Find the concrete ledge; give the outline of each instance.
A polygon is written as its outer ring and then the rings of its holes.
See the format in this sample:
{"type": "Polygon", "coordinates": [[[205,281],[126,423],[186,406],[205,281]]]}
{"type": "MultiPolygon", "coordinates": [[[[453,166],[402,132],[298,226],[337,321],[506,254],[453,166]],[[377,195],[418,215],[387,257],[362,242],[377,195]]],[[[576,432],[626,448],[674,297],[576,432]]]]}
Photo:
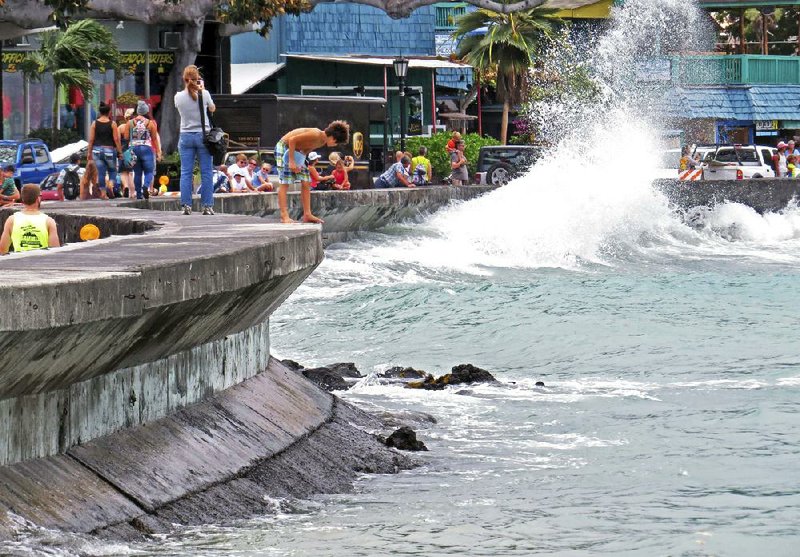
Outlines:
{"type": "Polygon", "coordinates": [[[173,523],[193,524],[247,517],[267,510],[264,495],[305,497],[318,492],[346,491],[357,472],[394,472],[414,464],[407,457],[383,446],[361,429],[377,426],[375,420],[321,390],[274,359],[263,373],[193,406],[150,424],[124,430],[71,449],[68,453],[0,468],[0,510],[10,511],[41,526],[79,532],[129,536],[170,530],[173,523]]]}
{"type": "MultiPolygon", "coordinates": [[[[0,364],[5,380],[0,387],[0,398],[56,390],[113,370],[148,363],[260,324],[321,261],[323,254],[317,226],[268,226],[252,218],[230,215],[182,217],[174,213],[152,213],[158,229],[148,233],[75,245],[46,252],[6,256],[0,262],[0,364]]],[[[119,208],[120,218],[142,211],[119,208]]],[[[94,206],[93,211],[106,212],[108,207],[94,206]]],[[[77,208],[83,217],[90,209],[77,208]]]]}
{"type": "Polygon", "coordinates": [[[707,180],[692,182],[684,182],[676,180],[658,180],[653,184],[666,195],[671,202],[684,209],[700,206],[712,206],[727,201],[741,203],[751,207],[759,213],[774,212],[785,209],[791,201],[800,198],[800,180],[792,179],[760,179],[756,180],[720,181],[707,180]]]}

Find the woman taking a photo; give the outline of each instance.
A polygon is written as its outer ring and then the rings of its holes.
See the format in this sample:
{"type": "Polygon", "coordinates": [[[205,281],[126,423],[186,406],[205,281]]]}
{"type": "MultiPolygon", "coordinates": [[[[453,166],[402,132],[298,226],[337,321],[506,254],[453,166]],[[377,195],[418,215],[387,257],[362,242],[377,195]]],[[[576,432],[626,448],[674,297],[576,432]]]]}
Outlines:
{"type": "Polygon", "coordinates": [[[203,215],[213,215],[213,194],[212,175],[213,171],[212,156],[204,143],[205,130],[203,128],[198,98],[201,99],[205,115],[206,130],[210,129],[209,114],[216,110],[210,94],[204,88],[203,81],[196,66],[191,65],[184,68],[183,77],[185,89],[175,94],[174,102],[180,116],[180,132],[178,145],[181,162],[180,190],[183,215],[190,215],[192,209],[193,175],[195,160],[199,159],[201,178],[200,192],[203,215]]]}

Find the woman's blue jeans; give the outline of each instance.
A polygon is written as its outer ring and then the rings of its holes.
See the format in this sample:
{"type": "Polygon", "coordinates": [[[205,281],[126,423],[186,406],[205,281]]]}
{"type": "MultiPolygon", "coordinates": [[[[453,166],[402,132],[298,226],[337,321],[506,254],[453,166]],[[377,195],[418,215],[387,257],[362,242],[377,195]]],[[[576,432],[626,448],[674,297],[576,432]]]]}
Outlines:
{"type": "Polygon", "coordinates": [[[213,186],[212,182],[213,164],[212,156],[203,142],[203,134],[199,132],[182,132],[179,137],[178,149],[181,161],[180,194],[181,193],[181,205],[192,205],[193,181],[193,172],[196,159],[199,159],[201,178],[200,194],[202,206],[213,206],[213,186]]]}
{"type": "Polygon", "coordinates": [[[98,171],[98,183],[101,188],[107,188],[106,173],[108,176],[108,180],[115,184],[117,172],[117,153],[114,147],[101,146],[99,147],[94,147],[92,155],[98,171]]]}
{"type": "Polygon", "coordinates": [[[155,168],[155,157],[151,146],[145,145],[135,145],[132,148],[137,157],[137,161],[134,167],[134,183],[137,199],[142,199],[144,189],[149,189],[152,184],[155,168]]]}

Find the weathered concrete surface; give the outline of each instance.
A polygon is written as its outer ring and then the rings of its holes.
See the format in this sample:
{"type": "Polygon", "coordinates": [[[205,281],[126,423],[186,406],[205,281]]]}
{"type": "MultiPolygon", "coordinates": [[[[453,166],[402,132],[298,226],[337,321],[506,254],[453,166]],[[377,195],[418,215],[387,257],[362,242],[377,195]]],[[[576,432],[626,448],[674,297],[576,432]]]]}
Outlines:
{"type": "Polygon", "coordinates": [[[55,250],[6,256],[0,259],[0,368],[0,465],[63,452],[70,446],[121,428],[143,423],[200,400],[264,369],[269,353],[267,317],[321,261],[323,255],[318,226],[278,226],[250,217],[231,215],[205,216],[143,211],[97,202],[54,206],[47,211],[66,223],[134,219],[128,230],[148,229],[144,234],[117,236],[90,243],[74,244],[55,250]]]}
{"type": "MultiPolygon", "coordinates": [[[[495,186],[428,186],[430,187],[312,192],[312,211],[325,221],[322,228],[323,242],[327,245],[334,242],[346,240],[361,231],[376,230],[389,224],[416,218],[436,211],[455,201],[469,200],[493,190],[495,186]]],[[[279,216],[277,193],[249,193],[245,194],[219,194],[214,196],[215,212],[230,213],[258,216],[274,220],[279,216]]],[[[127,206],[177,212],[181,203],[177,197],[156,197],[148,201],[124,202],[127,206]]],[[[293,219],[300,219],[303,213],[299,193],[289,192],[288,197],[289,211],[293,219]]]]}
{"type": "Polygon", "coordinates": [[[676,180],[657,180],[654,185],[667,196],[669,200],[680,208],[687,209],[698,206],[712,206],[727,201],[740,203],[751,207],[759,213],[774,212],[785,209],[789,202],[800,197],[800,180],[792,179],[761,179],[757,180],[683,182],[676,180]]]}
{"type": "Polygon", "coordinates": [[[264,496],[306,497],[315,493],[348,491],[357,472],[392,472],[412,466],[412,460],[383,446],[363,429],[380,427],[374,419],[324,392],[274,359],[264,373],[156,422],[117,432],[69,450],[67,455],[54,456],[0,468],[0,510],[6,509],[38,525],[71,531],[119,536],[170,531],[173,523],[192,524],[227,521],[272,511],[264,496]]]}

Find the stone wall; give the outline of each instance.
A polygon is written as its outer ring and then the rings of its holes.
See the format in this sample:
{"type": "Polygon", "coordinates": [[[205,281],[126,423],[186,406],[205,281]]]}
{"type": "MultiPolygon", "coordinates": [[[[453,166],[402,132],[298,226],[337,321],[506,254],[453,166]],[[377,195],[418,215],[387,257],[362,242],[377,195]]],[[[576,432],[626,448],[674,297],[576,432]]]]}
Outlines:
{"type": "Polygon", "coordinates": [[[670,201],[680,208],[686,209],[698,206],[712,206],[725,201],[741,203],[751,207],[760,213],[773,212],[785,209],[790,202],[797,199],[800,194],[800,180],[788,179],[763,179],[759,180],[719,181],[708,180],[689,182],[683,182],[676,180],[657,180],[654,185],[667,196],[670,201]]]}
{"type": "Polygon", "coordinates": [[[71,447],[118,430],[157,419],[262,372],[269,358],[268,316],[314,269],[323,256],[318,229],[312,226],[281,227],[264,225],[262,220],[233,215],[183,217],[175,213],[141,211],[117,207],[111,214],[106,203],[66,205],[47,212],[66,225],[61,234],[74,235],[74,229],[91,220],[106,233],[137,229],[137,222],[148,221],[145,233],[116,236],[89,243],[73,244],[54,250],[9,255],[0,260],[0,389],[0,465],[64,452],[71,447]],[[129,226],[116,221],[133,219],[129,226]]]}

